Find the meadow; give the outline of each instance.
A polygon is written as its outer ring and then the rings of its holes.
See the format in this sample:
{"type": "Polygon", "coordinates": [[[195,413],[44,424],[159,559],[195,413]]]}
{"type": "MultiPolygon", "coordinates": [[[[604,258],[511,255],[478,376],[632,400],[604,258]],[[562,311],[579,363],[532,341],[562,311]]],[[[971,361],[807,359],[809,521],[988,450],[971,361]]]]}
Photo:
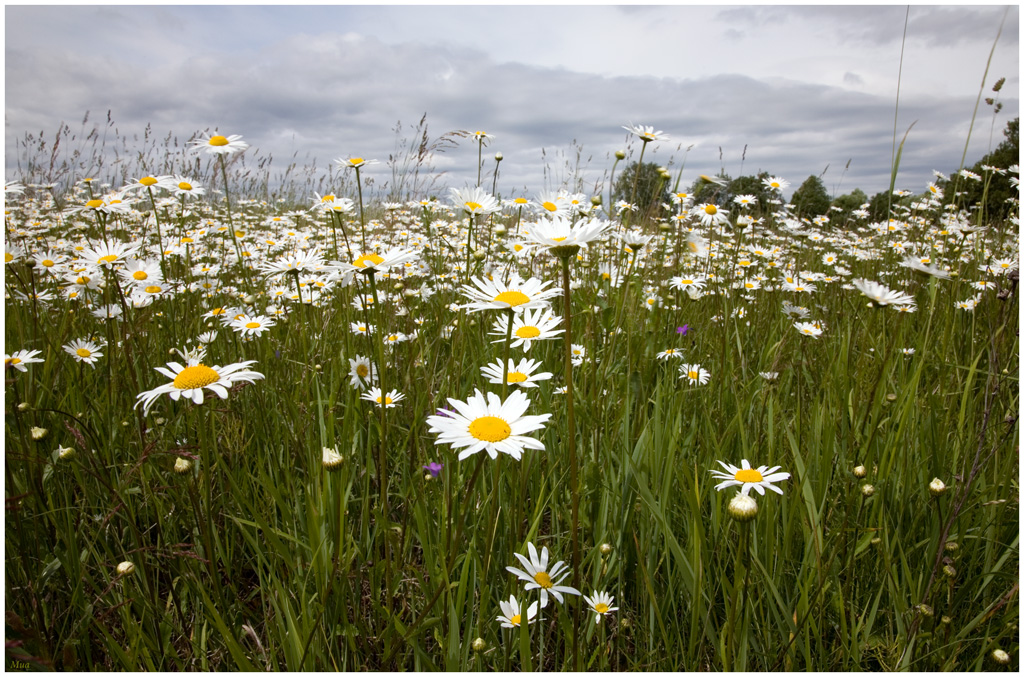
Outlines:
{"type": "Polygon", "coordinates": [[[346,155],[329,172],[289,167],[276,193],[251,177],[243,138],[202,133],[183,145],[146,138],[116,171],[84,176],[74,163],[45,179],[36,164],[5,186],[5,611],[8,666],[65,670],[479,670],[731,671],[1014,670],[1018,667],[1019,569],[1019,205],[1005,222],[963,205],[956,186],[1019,174],[1016,166],[956,174],[947,181],[893,194],[887,218],[872,220],[865,206],[807,219],[783,199],[786,178],[766,177],[763,199],[741,195],[725,201],[726,181],[678,167],[662,173],[651,204],[611,194],[614,177],[665,135],[632,125],[630,155],[612,158],[603,184],[505,197],[486,133],[462,132],[437,143],[479,159],[477,186],[436,192],[415,136],[388,194],[367,185],[396,166],[346,155]]]}

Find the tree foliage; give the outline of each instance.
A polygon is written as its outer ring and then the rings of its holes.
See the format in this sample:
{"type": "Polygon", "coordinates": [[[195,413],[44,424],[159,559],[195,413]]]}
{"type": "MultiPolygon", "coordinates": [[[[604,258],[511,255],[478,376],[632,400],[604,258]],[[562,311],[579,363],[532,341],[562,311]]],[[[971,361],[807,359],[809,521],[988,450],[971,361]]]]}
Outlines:
{"type": "Polygon", "coordinates": [[[644,162],[640,167],[637,180],[637,165],[634,161],[616,179],[613,191],[613,197],[615,201],[621,200],[632,201],[634,182],[636,178],[636,191],[635,203],[641,211],[646,212],[652,209],[656,210],[661,203],[666,203],[670,201],[669,181],[662,179],[657,163],[644,162]]]}
{"type": "Polygon", "coordinates": [[[830,201],[829,196],[824,184],[820,178],[812,175],[794,192],[791,201],[794,206],[794,211],[797,216],[807,218],[814,218],[825,214],[829,211],[830,201]]]}

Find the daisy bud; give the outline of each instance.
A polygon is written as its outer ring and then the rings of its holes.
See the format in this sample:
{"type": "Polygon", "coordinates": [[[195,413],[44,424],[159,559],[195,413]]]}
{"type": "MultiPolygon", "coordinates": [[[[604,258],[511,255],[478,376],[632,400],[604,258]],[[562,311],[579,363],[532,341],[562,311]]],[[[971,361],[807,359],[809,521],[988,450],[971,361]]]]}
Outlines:
{"type": "Polygon", "coordinates": [[[881,540],[879,537],[875,537],[870,540],[870,544],[876,546],[880,545],[881,544],[881,540]]]}
{"type": "Polygon", "coordinates": [[[473,252],[473,256],[474,260],[479,261],[483,261],[486,257],[486,251],[482,249],[479,249],[473,252]]]}
{"type": "Polygon", "coordinates": [[[323,467],[329,471],[335,471],[340,469],[344,459],[335,449],[324,447],[322,448],[323,458],[323,467]]]}
{"type": "Polygon", "coordinates": [[[22,402],[17,405],[18,410],[22,412],[28,410],[30,406],[28,402],[22,402]]]}
{"type": "Polygon", "coordinates": [[[39,441],[45,438],[48,434],[48,430],[44,428],[32,427],[30,431],[31,436],[34,441],[39,441]]]}
{"type": "Polygon", "coordinates": [[[929,492],[934,496],[938,496],[945,492],[947,488],[943,481],[936,477],[929,484],[929,492]]]}
{"type": "Polygon", "coordinates": [[[991,654],[992,659],[998,664],[1005,665],[1009,663],[1010,657],[1008,653],[1002,650],[997,648],[992,651],[991,654]]]}
{"type": "Polygon", "coordinates": [[[626,155],[624,151],[619,150],[615,152],[615,157],[617,160],[621,160],[625,159],[626,155]]]}
{"type": "Polygon", "coordinates": [[[896,401],[897,397],[897,395],[893,393],[890,393],[886,395],[886,400],[890,402],[892,402],[896,401]]]}
{"type": "Polygon", "coordinates": [[[867,471],[866,467],[862,465],[858,465],[852,471],[855,477],[859,479],[866,477],[867,471]]]}
{"type": "Polygon", "coordinates": [[[596,195],[590,198],[590,200],[592,205],[596,207],[601,205],[602,203],[602,198],[600,195],[596,195]]]}
{"type": "Polygon", "coordinates": [[[870,484],[864,484],[861,488],[861,493],[865,498],[870,497],[875,493],[875,487],[870,484]]]}
{"type": "Polygon", "coordinates": [[[116,569],[118,574],[124,576],[131,575],[135,570],[135,566],[132,562],[128,561],[124,561],[119,564],[116,569]]]}
{"type": "Polygon", "coordinates": [[[613,551],[613,546],[609,543],[603,543],[600,547],[600,553],[604,556],[610,555],[613,551]]]}
{"type": "Polygon", "coordinates": [[[673,229],[672,228],[671,224],[666,223],[663,223],[659,224],[659,230],[662,232],[669,232],[673,229]]]}
{"type": "Polygon", "coordinates": [[[947,615],[943,615],[940,619],[940,623],[947,625],[951,623],[952,621],[951,617],[947,615]]]}
{"type": "Polygon", "coordinates": [[[65,447],[58,445],[57,451],[58,455],[58,459],[62,460],[66,460],[71,458],[74,456],[75,452],[74,448],[70,447],[65,447]]]}
{"type": "Polygon", "coordinates": [[[956,577],[956,569],[951,565],[946,564],[942,570],[944,575],[951,579],[956,577]]]}
{"type": "Polygon", "coordinates": [[[481,652],[487,648],[487,643],[482,637],[478,637],[472,641],[472,649],[477,652],[481,652]]]}
{"type": "Polygon", "coordinates": [[[154,419],[154,423],[157,425],[163,425],[166,421],[167,420],[162,417],[158,417],[154,419]]]}
{"type": "Polygon", "coordinates": [[[503,225],[499,225],[495,227],[494,231],[495,235],[502,236],[506,234],[507,233],[507,229],[503,225]]]}
{"type": "Polygon", "coordinates": [[[945,551],[950,552],[956,552],[959,548],[959,544],[955,541],[948,541],[944,547],[945,551]]]}
{"type": "Polygon", "coordinates": [[[503,160],[503,155],[501,152],[497,152],[494,157],[495,161],[499,162],[503,160]]]}
{"type": "Polygon", "coordinates": [[[934,611],[932,607],[926,604],[921,604],[917,607],[921,615],[929,618],[934,616],[934,611]]]}
{"type": "Polygon", "coordinates": [[[190,460],[182,457],[178,457],[175,462],[173,469],[175,473],[179,474],[183,474],[187,473],[191,470],[192,464],[190,460]]]}
{"type": "Polygon", "coordinates": [[[247,295],[243,298],[243,302],[247,305],[252,305],[255,301],[256,300],[255,296],[250,294],[251,295],[247,295]]]}
{"type": "Polygon", "coordinates": [[[401,291],[405,288],[403,283],[401,282],[396,282],[393,286],[393,290],[397,291],[401,291]]]}
{"type": "Polygon", "coordinates": [[[731,500],[728,506],[728,512],[733,519],[739,522],[748,522],[756,517],[758,510],[757,502],[751,497],[738,492],[731,500]]]}

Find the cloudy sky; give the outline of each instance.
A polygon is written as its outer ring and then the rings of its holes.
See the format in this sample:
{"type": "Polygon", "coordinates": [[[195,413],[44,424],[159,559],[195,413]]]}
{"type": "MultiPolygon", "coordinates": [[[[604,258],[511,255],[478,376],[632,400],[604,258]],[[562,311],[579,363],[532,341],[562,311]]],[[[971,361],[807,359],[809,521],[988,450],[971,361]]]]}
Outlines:
{"type": "MultiPolygon", "coordinates": [[[[183,139],[205,128],[239,135],[283,166],[293,157],[315,159],[320,172],[334,158],[352,155],[385,161],[394,150],[396,121],[408,128],[426,114],[432,138],[453,130],[483,130],[495,136],[484,156],[503,153],[498,192],[530,195],[557,187],[575,171],[577,148],[582,148],[579,171],[589,189],[609,167],[612,152],[627,147],[626,123],[651,125],[672,137],[649,148],[645,157],[676,169],[685,160],[682,183],[723,169],[733,177],[767,170],[798,185],[812,173],[838,194],[860,187],[870,195],[888,187],[906,5],[818,6],[565,5],[364,6],[5,6],[5,115],[7,180],[12,180],[17,141],[27,132],[53,134],[63,120],[77,130],[86,111],[101,122],[108,111],[122,134],[140,133],[148,122],[159,137],[171,131],[183,139]]],[[[905,146],[897,186],[920,192],[936,169],[949,173],[959,166],[990,51],[996,45],[984,89],[1005,76],[993,132],[992,108],[981,103],[966,160],[972,164],[1000,141],[1006,122],[1019,114],[1019,10],[1018,6],[910,5],[895,126],[900,137],[916,121],[905,146]]],[[[447,185],[461,187],[476,181],[476,146],[467,139],[434,160],[447,185]]],[[[368,169],[384,179],[391,174],[384,164],[368,169]]]]}

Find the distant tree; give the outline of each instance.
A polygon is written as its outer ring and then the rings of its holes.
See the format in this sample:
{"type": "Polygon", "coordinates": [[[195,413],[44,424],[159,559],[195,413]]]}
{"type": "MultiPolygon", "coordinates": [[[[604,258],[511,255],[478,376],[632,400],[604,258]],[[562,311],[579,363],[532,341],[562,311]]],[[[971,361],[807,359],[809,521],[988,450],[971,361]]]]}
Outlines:
{"type": "Polygon", "coordinates": [[[983,210],[985,221],[1004,221],[1010,213],[1011,205],[1006,201],[1012,197],[1018,197],[1019,191],[1010,184],[1009,175],[984,171],[982,165],[1004,169],[1019,163],[1019,117],[1009,121],[1003,133],[1005,138],[995,149],[968,169],[982,178],[980,181],[957,175],[950,176],[949,180],[936,182],[944,192],[944,202],[948,204],[952,202],[964,207],[983,210]]]}
{"type": "MultiPolygon", "coordinates": [[[[887,220],[890,206],[890,195],[887,190],[877,193],[872,196],[868,210],[871,222],[882,222],[887,220]]],[[[892,202],[896,202],[894,198],[892,202]]]]}
{"type": "Polygon", "coordinates": [[[858,209],[864,204],[869,202],[868,196],[860,189],[856,188],[851,193],[842,195],[833,200],[832,206],[841,209],[847,215],[853,211],[858,209]]]}
{"type": "Polygon", "coordinates": [[[728,187],[732,197],[743,195],[753,195],[757,201],[756,207],[748,209],[746,213],[756,217],[773,211],[770,201],[776,197],[774,191],[769,191],[762,181],[770,176],[769,172],[761,172],[756,176],[742,176],[732,180],[728,187]]]}
{"type": "Polygon", "coordinates": [[[735,194],[731,188],[732,179],[724,171],[712,177],[724,185],[698,177],[692,184],[689,191],[693,197],[693,204],[698,204],[710,202],[729,209],[729,204],[735,194]]]}
{"type": "Polygon", "coordinates": [[[794,206],[794,211],[799,217],[813,218],[827,213],[830,205],[830,200],[824,184],[820,178],[812,175],[794,192],[791,202],[794,206]]]}
{"type": "MultiPolygon", "coordinates": [[[[660,203],[668,203],[670,199],[670,184],[668,180],[662,180],[658,164],[645,162],[640,166],[639,177],[636,181],[636,193],[635,202],[641,212],[657,214],[660,203]]],[[[634,179],[637,175],[637,163],[633,162],[616,179],[613,191],[613,197],[615,201],[621,200],[630,201],[633,194],[634,179]]]]}

